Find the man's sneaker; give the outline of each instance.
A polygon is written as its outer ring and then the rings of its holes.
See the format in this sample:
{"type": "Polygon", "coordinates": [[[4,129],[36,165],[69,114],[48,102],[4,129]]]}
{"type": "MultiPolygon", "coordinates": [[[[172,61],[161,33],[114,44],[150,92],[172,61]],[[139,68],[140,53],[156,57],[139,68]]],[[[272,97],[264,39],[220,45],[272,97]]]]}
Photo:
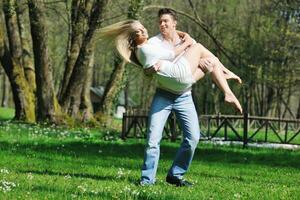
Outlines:
{"type": "Polygon", "coordinates": [[[166,178],[166,182],[168,182],[170,184],[176,185],[178,187],[192,187],[193,185],[192,183],[187,181],[183,179],[179,179],[171,176],[167,176],[166,178]]]}

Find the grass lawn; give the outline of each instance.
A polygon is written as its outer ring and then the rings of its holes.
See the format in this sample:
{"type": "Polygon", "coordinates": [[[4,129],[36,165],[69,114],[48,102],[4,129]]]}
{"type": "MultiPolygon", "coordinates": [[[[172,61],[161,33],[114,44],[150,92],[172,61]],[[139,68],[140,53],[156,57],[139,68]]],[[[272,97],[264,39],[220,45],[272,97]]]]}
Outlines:
{"type": "Polygon", "coordinates": [[[13,118],[14,116],[14,109],[8,108],[0,107],[0,120],[9,120],[13,118]]]}
{"type": "Polygon", "coordinates": [[[236,146],[215,146],[207,144],[199,144],[192,164],[186,178],[196,184],[191,188],[179,188],[166,184],[164,180],[165,176],[174,156],[179,144],[163,141],[161,147],[161,157],[157,177],[157,184],[150,187],[141,187],[135,184],[138,182],[143,155],[144,140],[131,140],[124,142],[113,137],[109,137],[109,133],[86,129],[68,130],[52,127],[46,127],[16,124],[0,121],[0,199],[144,199],[164,199],[168,200],[181,199],[300,199],[300,151],[250,148],[246,149],[236,146]]]}

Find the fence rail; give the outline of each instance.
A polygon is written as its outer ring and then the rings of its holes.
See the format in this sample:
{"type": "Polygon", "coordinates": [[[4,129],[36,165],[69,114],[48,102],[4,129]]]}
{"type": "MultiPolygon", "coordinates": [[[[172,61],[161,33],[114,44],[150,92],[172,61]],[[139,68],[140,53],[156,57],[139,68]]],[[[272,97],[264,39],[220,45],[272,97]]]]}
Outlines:
{"type": "MultiPolygon", "coordinates": [[[[246,113],[243,115],[202,115],[198,118],[201,125],[201,140],[213,140],[236,141],[242,141],[245,147],[250,142],[257,142],[291,144],[300,144],[300,119],[286,119],[255,116],[250,116],[246,113]]],[[[147,123],[148,117],[145,111],[132,111],[124,113],[123,118],[122,135],[120,136],[124,139],[133,137],[140,138],[145,138],[146,136],[147,123]]],[[[175,113],[172,113],[168,119],[164,129],[164,138],[170,139],[174,141],[181,138],[181,130],[176,121],[175,113]]]]}

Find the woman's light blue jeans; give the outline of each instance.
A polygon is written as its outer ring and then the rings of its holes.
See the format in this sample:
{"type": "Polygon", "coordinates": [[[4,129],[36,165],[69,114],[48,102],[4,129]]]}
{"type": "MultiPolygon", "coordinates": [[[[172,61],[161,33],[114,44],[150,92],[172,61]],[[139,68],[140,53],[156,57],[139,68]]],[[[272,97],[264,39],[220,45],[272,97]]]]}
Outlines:
{"type": "Polygon", "coordinates": [[[177,120],[179,120],[183,133],[183,137],[181,145],[177,153],[173,163],[169,170],[168,175],[176,178],[181,179],[188,169],[192,160],[194,153],[196,147],[200,138],[200,131],[198,118],[192,97],[191,92],[187,92],[181,95],[176,95],[159,89],[156,92],[153,99],[149,115],[146,146],[143,166],[142,167],[141,184],[154,184],[157,170],[160,152],[160,143],[162,136],[163,129],[169,115],[172,110],[175,112],[177,120]]]}

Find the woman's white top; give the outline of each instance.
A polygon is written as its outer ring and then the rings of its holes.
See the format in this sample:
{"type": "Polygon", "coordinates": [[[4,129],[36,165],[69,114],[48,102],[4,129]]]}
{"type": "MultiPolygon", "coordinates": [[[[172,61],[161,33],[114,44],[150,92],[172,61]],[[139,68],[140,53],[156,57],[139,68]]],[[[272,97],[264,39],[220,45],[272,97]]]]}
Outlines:
{"type": "MultiPolygon", "coordinates": [[[[148,43],[141,45],[140,47],[139,45],[136,51],[136,55],[139,61],[143,66],[144,69],[149,68],[156,64],[159,60],[171,60],[175,59],[175,52],[171,50],[167,49],[164,49],[152,44],[148,43]]],[[[163,63],[166,65],[172,65],[172,63],[168,62],[163,63]]]]}
{"type": "Polygon", "coordinates": [[[174,50],[171,50],[158,45],[155,45],[148,42],[148,43],[142,45],[138,47],[135,53],[139,61],[143,66],[144,69],[151,67],[160,61],[161,65],[159,71],[155,74],[158,81],[160,88],[170,91],[174,93],[181,93],[187,91],[192,85],[195,81],[194,80],[190,69],[189,62],[182,56],[174,62],[169,60],[174,60],[175,56],[174,50]]]}

